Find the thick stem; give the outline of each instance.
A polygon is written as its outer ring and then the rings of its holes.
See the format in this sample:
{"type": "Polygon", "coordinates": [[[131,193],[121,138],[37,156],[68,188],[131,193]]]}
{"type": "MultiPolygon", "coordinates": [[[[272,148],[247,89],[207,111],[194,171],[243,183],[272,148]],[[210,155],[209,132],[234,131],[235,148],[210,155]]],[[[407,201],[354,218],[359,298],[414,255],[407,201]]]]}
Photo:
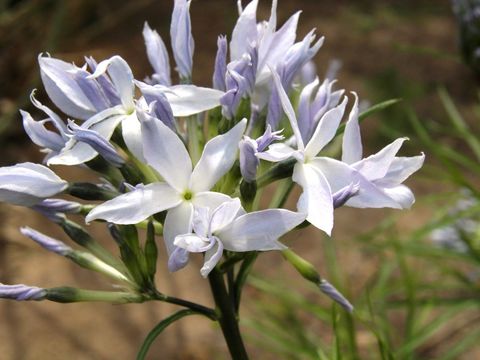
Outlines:
{"type": "Polygon", "coordinates": [[[248,360],[248,356],[240,332],[234,306],[229,295],[228,295],[223,277],[220,271],[214,269],[209,276],[210,285],[217,309],[219,312],[219,322],[231,356],[233,360],[248,360]]]}

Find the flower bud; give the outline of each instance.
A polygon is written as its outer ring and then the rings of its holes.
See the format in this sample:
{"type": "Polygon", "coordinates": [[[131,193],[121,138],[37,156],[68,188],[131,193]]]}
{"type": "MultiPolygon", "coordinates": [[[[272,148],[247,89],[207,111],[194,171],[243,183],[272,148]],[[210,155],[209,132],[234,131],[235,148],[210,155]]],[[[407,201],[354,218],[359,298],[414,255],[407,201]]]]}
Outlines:
{"type": "Polygon", "coordinates": [[[44,300],[46,297],[46,290],[41,288],[23,285],[24,284],[9,285],[5,285],[0,283],[0,298],[17,300],[18,301],[34,300],[37,301],[44,300]]]}

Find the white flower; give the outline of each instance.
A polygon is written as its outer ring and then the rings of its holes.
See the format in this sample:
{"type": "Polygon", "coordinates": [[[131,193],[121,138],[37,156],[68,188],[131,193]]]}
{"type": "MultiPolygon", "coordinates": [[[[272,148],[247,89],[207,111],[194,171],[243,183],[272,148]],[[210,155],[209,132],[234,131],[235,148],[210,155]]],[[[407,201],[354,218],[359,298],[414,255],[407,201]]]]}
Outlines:
{"type": "Polygon", "coordinates": [[[316,165],[316,161],[321,158],[316,156],[334,137],[345,110],[347,100],[346,96],[341,104],[326,112],[321,118],[309,142],[305,145],[302,138],[294,110],[282,85],[278,74],[272,69],[273,78],[283,108],[290,122],[293,131],[297,146],[296,150],[283,143],[272,144],[267,151],[257,154],[259,158],[269,161],[277,162],[293,156],[297,161],[293,170],[292,180],[304,188],[297,205],[299,211],[307,214],[306,220],[318,228],[330,235],[333,227],[333,212],[334,208],[332,190],[322,170],[316,165]]]}
{"type": "MultiPolygon", "coordinates": [[[[280,250],[285,249],[284,245],[278,242],[278,238],[304,221],[306,215],[283,209],[269,209],[245,214],[241,207],[240,200],[237,198],[223,203],[216,208],[196,207],[193,219],[193,232],[176,236],[173,244],[181,249],[195,253],[205,252],[204,264],[200,271],[203,277],[207,277],[221,258],[224,249],[235,252],[280,250]]],[[[170,256],[169,267],[171,271],[179,270],[178,263],[182,267],[186,265],[186,261],[180,264],[175,260],[175,252],[170,256]]]]}
{"type": "Polygon", "coordinates": [[[170,254],[173,250],[175,236],[190,232],[194,206],[205,206],[213,208],[230,199],[228,195],[209,191],[215,184],[232,166],[235,160],[239,142],[245,129],[247,119],[244,119],[229,131],[210,140],[205,146],[201,158],[192,171],[192,162],[186,148],[180,138],[162,122],[146,113],[137,111],[141,118],[143,151],[147,163],[155,169],[166,181],[137,186],[135,190],[117,197],[98,206],[91,211],[86,218],[87,222],[97,219],[102,219],[119,224],[135,224],[158,212],[168,210],[165,221],[163,234],[167,249],[170,254]]]}

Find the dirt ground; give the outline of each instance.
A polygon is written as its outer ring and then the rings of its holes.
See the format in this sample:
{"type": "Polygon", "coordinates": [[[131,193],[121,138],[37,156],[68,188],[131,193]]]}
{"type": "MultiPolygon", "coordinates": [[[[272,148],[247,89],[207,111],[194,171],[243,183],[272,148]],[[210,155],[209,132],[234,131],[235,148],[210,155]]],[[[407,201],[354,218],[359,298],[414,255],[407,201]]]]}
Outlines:
{"type": "MultiPolygon", "coordinates": [[[[473,80],[468,70],[457,60],[447,57],[433,57],[420,49],[456,54],[456,26],[447,0],[429,1],[378,1],[373,5],[366,1],[321,1],[315,0],[291,1],[281,0],[279,18],[282,22],[297,9],[303,9],[300,22],[299,37],[315,26],[318,33],[326,36],[326,42],[316,59],[320,74],[324,72],[330,59],[339,58],[343,64],[339,77],[339,85],[345,89],[357,91],[362,99],[370,99],[367,80],[388,69],[396,68],[402,78],[428,84],[445,84],[457,99],[464,95],[466,105],[474,97],[464,89],[472,89],[473,80]]],[[[145,335],[158,321],[172,312],[175,307],[160,303],[124,305],[92,304],[21,303],[1,301],[0,308],[0,359],[12,360],[63,359],[133,359],[145,335]]],[[[108,282],[46,251],[19,235],[18,227],[27,225],[60,239],[67,240],[61,231],[46,224],[44,219],[27,209],[0,204],[0,281],[4,283],[22,283],[44,287],[69,285],[92,289],[109,289],[108,282]]],[[[102,29],[90,30],[85,40],[80,31],[68,41],[63,41],[53,56],[81,62],[84,54],[91,54],[98,58],[120,53],[131,64],[137,77],[141,78],[150,71],[144,51],[141,29],[145,19],[167,39],[171,2],[140,1],[130,16],[120,21],[107,20],[102,29]]],[[[190,318],[174,325],[158,338],[151,350],[149,359],[224,359],[229,358],[219,329],[207,320],[190,318]]],[[[193,0],[191,9],[195,41],[194,78],[197,83],[209,85],[216,46],[216,35],[230,32],[235,13],[234,1],[207,1],[193,0]]],[[[355,294],[375,270],[375,263],[369,261],[352,240],[354,236],[376,225],[389,211],[373,210],[339,209],[333,239],[338,243],[339,263],[348,265],[345,270],[355,294]]],[[[159,261],[158,287],[162,292],[207,304],[212,304],[207,283],[199,274],[200,259],[196,258],[187,268],[173,275],[167,272],[165,255],[162,251],[159,261]]],[[[2,142],[3,155],[1,161],[4,165],[24,161],[40,161],[41,157],[36,148],[24,142],[20,127],[14,123],[9,134],[2,142]]],[[[306,230],[288,241],[294,249],[322,269],[323,257],[318,243],[325,240],[319,231],[306,230]]],[[[278,253],[263,254],[255,269],[263,277],[285,278],[294,287],[299,278],[283,261],[278,253]]],[[[430,217],[429,208],[418,206],[401,218],[406,227],[414,227],[430,217]]],[[[439,106],[428,96],[414,104],[418,111],[434,116],[439,106]]],[[[28,93],[29,88],[1,91],[3,104],[11,104],[22,90],[28,93]]],[[[115,248],[100,226],[91,225],[92,231],[105,246],[115,248]]],[[[416,182],[409,182],[419,195],[430,193],[432,187],[419,178],[416,182]]],[[[366,139],[374,138],[375,120],[363,127],[366,139]]],[[[255,359],[277,358],[256,348],[251,350],[255,359]]],[[[59,175],[72,179],[77,175],[77,170],[58,168],[59,175]]],[[[259,13],[267,18],[269,2],[261,1],[259,13]]],[[[25,54],[34,59],[41,50],[36,48],[25,54]]],[[[113,10],[112,3],[107,1],[102,11],[113,10]]],[[[254,294],[247,288],[245,303],[254,294]]]]}

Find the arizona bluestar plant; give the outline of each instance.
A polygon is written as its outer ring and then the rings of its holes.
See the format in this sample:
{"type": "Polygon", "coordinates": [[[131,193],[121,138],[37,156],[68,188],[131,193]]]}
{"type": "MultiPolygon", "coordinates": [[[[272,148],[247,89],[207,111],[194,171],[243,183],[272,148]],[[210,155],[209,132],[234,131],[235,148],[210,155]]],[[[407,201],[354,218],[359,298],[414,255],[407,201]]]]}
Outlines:
{"type": "MultiPolygon", "coordinates": [[[[269,20],[258,22],[256,16],[258,0],[253,0],[245,7],[238,1],[239,16],[231,36],[219,36],[211,89],[192,84],[194,42],[190,22],[190,1],[175,0],[170,32],[171,46],[180,83],[173,84],[166,45],[159,34],[145,23],[143,30],[147,56],[154,71],[147,79],[136,80],[126,60],[117,55],[99,62],[88,56],[80,67],[42,53],[38,59],[44,88],[57,110],[42,104],[31,94],[32,104],[47,116],[38,121],[26,111],[20,111],[27,136],[46,153],[44,165],[26,163],[0,168],[0,200],[14,205],[25,206],[42,214],[62,228],[76,245],[71,246],[28,227],[21,228],[22,233],[45,249],[116,281],[115,291],[96,291],[66,287],[44,289],[22,285],[0,285],[0,297],[21,300],[48,300],[60,302],[101,301],[117,303],[160,301],[176,304],[184,308],[158,325],[162,328],[185,315],[201,314],[220,324],[233,359],[247,359],[247,354],[238,325],[238,313],[243,285],[256,258],[264,251],[278,251],[300,274],[348,311],[353,311],[353,305],[309,263],[281,242],[280,237],[310,223],[330,236],[334,223],[334,209],[344,205],[361,208],[408,208],[415,202],[412,192],[402,183],[423,165],[424,156],[396,157],[405,138],[398,139],[374,155],[364,158],[359,123],[366,113],[360,114],[357,94],[344,124],[348,100],[343,89],[333,90],[335,80],[328,78],[322,80],[315,74],[312,59],[323,44],[323,37],[317,40],[314,29],[298,42],[296,36],[299,11],[278,28],[276,16],[277,0],[273,1],[269,20]],[[189,256],[201,253],[205,261],[199,273],[209,280],[216,309],[164,294],[155,284],[156,271],[178,271],[188,265],[189,256]],[[119,248],[120,258],[105,249],[83,226],[69,219],[70,214],[83,215],[86,223],[103,222],[119,248]],[[50,165],[81,166],[96,172],[101,180],[97,184],[63,180],[50,169],[50,165]],[[284,178],[268,208],[259,208],[259,200],[265,186],[284,178]],[[294,210],[285,209],[284,205],[295,183],[303,189],[294,210]],[[343,134],[342,153],[339,159],[331,158],[329,144],[343,134]],[[169,261],[157,269],[158,241],[161,236],[169,261]],[[147,229],[145,242],[139,240],[138,229],[147,229]],[[62,194],[74,196],[78,201],[61,199],[62,194]]],[[[142,347],[138,358],[145,357],[152,334],[142,347]]],[[[381,104],[366,112],[371,112],[386,106],[381,104]]]]}

